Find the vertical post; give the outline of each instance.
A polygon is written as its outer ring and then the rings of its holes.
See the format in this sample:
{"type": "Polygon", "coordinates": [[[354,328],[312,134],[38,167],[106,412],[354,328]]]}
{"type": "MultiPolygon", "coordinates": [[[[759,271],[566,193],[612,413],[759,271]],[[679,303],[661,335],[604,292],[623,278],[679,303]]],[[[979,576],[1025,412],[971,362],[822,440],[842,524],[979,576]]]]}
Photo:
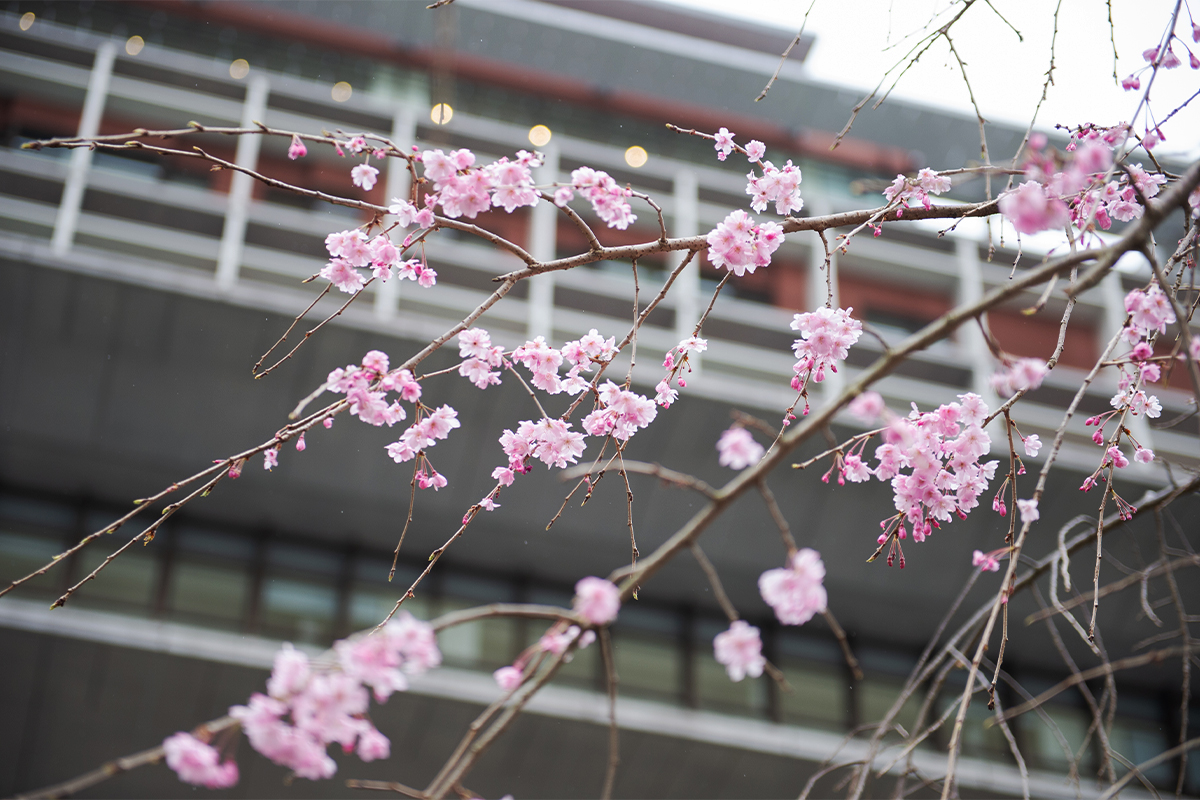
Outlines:
{"type": "MultiPolygon", "coordinates": [[[[72,151],[67,174],[51,240],[51,250],[56,255],[64,255],[71,249],[76,231],[93,151],[89,148],[77,148],[72,151]]],[[[116,43],[106,40],[97,50],[81,115],[78,133],[79,138],[93,137],[98,133],[108,92],[112,69],[116,54],[116,43]]]]}
{"type": "MultiPolygon", "coordinates": [[[[529,282],[528,311],[528,338],[543,335],[549,340],[553,333],[554,273],[546,273],[532,277],[529,282]]],[[[557,208],[552,202],[540,201],[532,210],[530,219],[529,252],[538,261],[554,260],[556,253],[557,208]]],[[[557,181],[559,169],[559,147],[551,142],[543,149],[544,163],[535,173],[535,183],[542,187],[557,181]]]]}
{"type": "MultiPolygon", "coordinates": [[[[962,349],[971,367],[972,375],[972,391],[982,397],[992,409],[998,406],[998,401],[989,383],[991,361],[987,344],[983,333],[976,324],[968,324],[961,327],[962,349]]],[[[956,242],[956,252],[959,270],[958,289],[958,303],[962,305],[977,302],[985,292],[977,241],[967,238],[959,238],[956,242]]]]}
{"type": "MultiPolygon", "coordinates": [[[[402,100],[393,117],[391,137],[393,143],[402,148],[410,147],[416,137],[417,117],[414,105],[407,97],[402,100]]],[[[406,160],[391,157],[388,161],[385,188],[385,193],[388,204],[395,197],[407,199],[411,183],[406,160]]],[[[386,320],[393,318],[397,311],[400,292],[400,279],[394,276],[392,280],[377,285],[374,310],[377,319],[386,320]]]]}
{"type": "MultiPolygon", "coordinates": [[[[236,171],[232,176],[228,198],[223,232],[218,254],[216,280],[219,289],[228,291],[236,284],[241,263],[251,190],[253,182],[249,175],[236,171]]],[[[255,75],[250,78],[243,107],[241,127],[249,128],[265,116],[269,83],[265,76],[255,75]]],[[[243,135],[238,137],[235,162],[240,167],[252,170],[256,168],[262,138],[257,135],[243,135]]]]}
{"type": "MultiPolygon", "coordinates": [[[[694,258],[675,281],[675,318],[676,338],[682,340],[691,335],[700,314],[701,279],[698,260],[694,258]]],[[[699,234],[698,199],[698,179],[695,171],[684,169],[677,172],[674,177],[674,214],[672,234],[676,237],[690,237],[699,234]]],[[[694,377],[699,375],[701,367],[701,354],[694,352],[689,354],[689,361],[694,377]]],[[[680,253],[672,256],[671,261],[675,267],[687,254],[680,253]]]]}

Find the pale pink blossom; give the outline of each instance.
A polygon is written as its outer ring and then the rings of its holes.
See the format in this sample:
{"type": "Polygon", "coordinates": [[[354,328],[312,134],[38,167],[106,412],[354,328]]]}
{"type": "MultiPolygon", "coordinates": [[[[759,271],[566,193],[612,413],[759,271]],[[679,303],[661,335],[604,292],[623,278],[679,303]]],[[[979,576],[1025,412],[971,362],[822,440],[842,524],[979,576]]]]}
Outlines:
{"type": "Polygon", "coordinates": [[[1001,195],[999,202],[999,209],[1019,233],[1032,234],[1043,230],[1062,227],[1066,225],[1070,217],[1067,205],[1060,199],[1048,195],[1045,187],[1036,181],[1026,181],[1015,189],[1001,195]]]}
{"type": "Polygon", "coordinates": [[[590,623],[594,625],[605,625],[611,622],[617,617],[620,606],[620,590],[608,580],[596,577],[585,577],[576,584],[576,593],[573,605],[574,610],[590,623]]]}
{"type": "Polygon", "coordinates": [[[361,290],[364,286],[364,281],[357,269],[348,262],[340,258],[334,258],[319,272],[319,276],[329,281],[337,287],[340,291],[353,294],[361,290]]]}
{"type": "Polygon", "coordinates": [[[303,157],[307,154],[307,149],[304,143],[298,135],[293,135],[288,150],[288,156],[291,161],[303,157]]]}
{"type": "Polygon", "coordinates": [[[191,784],[204,786],[211,789],[227,788],[236,785],[239,778],[237,764],[232,761],[219,762],[219,754],[213,747],[200,741],[187,732],[179,732],[163,741],[163,750],[167,766],[175,771],[181,781],[191,784]]]}
{"type": "Polygon", "coordinates": [[[810,620],[815,614],[825,611],[827,604],[827,597],[823,582],[826,570],[817,552],[809,548],[803,548],[794,555],[788,567],[769,570],[763,573],[758,580],[760,592],[765,602],[773,608],[780,622],[789,625],[801,625],[810,620]]]}
{"type": "Polygon", "coordinates": [[[1038,507],[1038,501],[1035,499],[1018,499],[1017,504],[1020,514],[1022,523],[1027,524],[1036,521],[1040,518],[1040,513],[1038,507]]]}
{"type": "Polygon", "coordinates": [[[728,155],[734,148],[734,134],[722,126],[714,136],[714,149],[717,151],[719,160],[724,161],[728,155]]]}
{"type": "Polygon", "coordinates": [[[999,394],[1010,395],[1020,391],[1032,391],[1039,388],[1048,371],[1047,363],[1041,359],[1029,358],[1021,358],[1015,360],[1000,370],[993,374],[990,380],[992,386],[999,394]]]}
{"type": "Polygon", "coordinates": [[[355,185],[365,190],[370,191],[376,183],[378,178],[379,170],[365,163],[357,166],[351,170],[352,180],[355,185]]]}
{"type": "Polygon", "coordinates": [[[742,427],[735,427],[730,428],[723,432],[717,444],[720,465],[736,470],[740,470],[758,462],[762,457],[765,451],[763,447],[755,441],[749,431],[742,427]]]}
{"type": "Polygon", "coordinates": [[[1037,456],[1042,446],[1040,438],[1037,434],[1031,434],[1022,438],[1026,455],[1032,458],[1037,456]]]}
{"type": "Polygon", "coordinates": [[[264,469],[269,471],[278,465],[278,448],[272,448],[264,451],[264,469]]]}
{"type": "Polygon", "coordinates": [[[1135,449],[1134,460],[1138,463],[1151,463],[1154,459],[1154,454],[1152,450],[1140,446],[1135,449]]]}
{"type": "Polygon", "coordinates": [[[390,758],[390,740],[373,726],[368,724],[365,730],[360,733],[356,753],[362,761],[367,762],[390,758]]]}
{"type": "Polygon", "coordinates": [[[972,565],[981,568],[981,571],[986,571],[995,572],[999,571],[1000,566],[994,554],[990,553],[984,553],[978,550],[973,551],[972,565]]]}
{"type": "Polygon", "coordinates": [[[730,679],[735,682],[739,682],[747,676],[755,678],[761,676],[766,663],[762,653],[762,643],[759,629],[742,620],[732,622],[729,629],[717,635],[713,642],[715,660],[725,666],[730,679]]]}
{"type": "Polygon", "coordinates": [[[765,144],[757,140],[751,140],[745,147],[748,159],[752,162],[756,162],[761,160],[765,154],[765,144]]]}
{"type": "Polygon", "coordinates": [[[848,406],[848,411],[865,424],[873,424],[885,408],[884,400],[878,392],[868,391],[857,396],[848,406]]]}
{"type": "Polygon", "coordinates": [[[493,678],[501,690],[505,692],[512,692],[521,684],[523,676],[522,671],[514,666],[509,665],[496,670],[493,674],[493,678]]]}

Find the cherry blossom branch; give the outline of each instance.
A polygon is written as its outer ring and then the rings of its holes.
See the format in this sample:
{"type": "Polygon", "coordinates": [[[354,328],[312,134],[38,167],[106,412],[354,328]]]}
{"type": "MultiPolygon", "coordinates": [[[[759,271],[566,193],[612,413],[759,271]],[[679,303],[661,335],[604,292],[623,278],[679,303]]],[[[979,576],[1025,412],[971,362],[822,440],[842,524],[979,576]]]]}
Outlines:
{"type": "Polygon", "coordinates": [[[138,541],[149,541],[153,539],[158,528],[164,523],[179,509],[198,496],[205,496],[228,472],[228,467],[181,500],[171,504],[164,508],[159,518],[141,532],[136,535],[115,551],[107,556],[97,567],[81,580],[67,589],[51,606],[52,610],[63,606],[72,595],[87,583],[93,579],[116,558],[138,541]]]}
{"type": "MultiPolygon", "coordinates": [[[[285,355],[268,368],[253,376],[257,379],[265,377],[293,357],[298,350],[306,343],[309,338],[334,319],[341,316],[351,303],[364,293],[366,287],[375,281],[375,277],[373,276],[365,281],[362,288],[353,294],[336,310],[311,329],[306,331],[302,339],[285,355]]],[[[314,306],[333,284],[329,284],[313,304],[314,306]]],[[[280,342],[286,339],[287,333],[285,333],[280,342]]],[[[255,364],[255,370],[261,363],[261,358],[259,364],[255,364]]],[[[271,352],[270,349],[264,357],[271,352]]],[[[271,350],[275,349],[274,345],[271,350]]]]}
{"type": "MultiPolygon", "coordinates": [[[[161,745],[140,752],[112,760],[89,772],[58,784],[15,796],[14,800],[54,800],[71,796],[123,773],[161,761],[164,757],[164,749],[161,745]]],[[[239,724],[234,718],[227,716],[198,725],[191,733],[202,741],[206,741],[219,732],[235,727],[239,724]]]]}
{"type": "MultiPolygon", "coordinates": [[[[622,469],[628,472],[653,476],[667,484],[693,490],[710,498],[714,496],[715,490],[706,482],[689,474],[670,469],[656,463],[627,460],[622,460],[622,469]]],[[[602,476],[610,467],[599,468],[598,464],[575,466],[562,472],[559,478],[565,482],[592,475],[602,476]]]]}
{"type": "Polygon", "coordinates": [[[774,496],[764,479],[757,482],[757,488],[778,530],[789,559],[797,552],[797,546],[786,519],[782,513],[774,496]]]}
{"type": "MultiPolygon", "coordinates": [[[[332,288],[334,284],[330,283],[323,290],[301,313],[294,318],[292,322],[282,335],[258,360],[252,367],[251,373],[257,377],[257,372],[267,357],[284,342],[297,325],[329,292],[332,288]]],[[[316,331],[315,330],[306,333],[306,338],[316,331]]]]}
{"type": "Polygon", "coordinates": [[[754,99],[755,103],[764,99],[770,89],[777,80],[788,57],[796,45],[801,41],[807,21],[809,15],[816,4],[816,0],[812,0],[807,11],[805,13],[799,31],[785,49],[773,74],[759,94],[754,99]]]}
{"type": "MultiPolygon", "coordinates": [[[[517,280],[548,272],[564,270],[601,260],[630,260],[656,254],[686,250],[702,250],[708,246],[706,236],[694,236],[630,245],[615,246],[541,263],[497,276],[494,281],[517,280]]],[[[868,221],[891,222],[896,220],[883,217],[895,207],[888,205],[874,209],[800,218],[790,217],[784,219],[781,224],[785,233],[822,230],[861,224],[868,221]]],[[[921,207],[904,209],[903,220],[930,219],[958,219],[990,216],[998,212],[998,200],[978,203],[958,205],[931,205],[928,209],[921,207]]]]}
{"type": "Polygon", "coordinates": [[[855,681],[860,681],[864,680],[864,674],[858,661],[851,648],[847,635],[832,613],[828,608],[820,612],[837,640],[848,668],[855,681]]]}
{"type": "Polygon", "coordinates": [[[725,591],[714,566],[697,543],[693,542],[689,547],[694,558],[708,580],[718,604],[731,623],[741,618],[725,591]]]}

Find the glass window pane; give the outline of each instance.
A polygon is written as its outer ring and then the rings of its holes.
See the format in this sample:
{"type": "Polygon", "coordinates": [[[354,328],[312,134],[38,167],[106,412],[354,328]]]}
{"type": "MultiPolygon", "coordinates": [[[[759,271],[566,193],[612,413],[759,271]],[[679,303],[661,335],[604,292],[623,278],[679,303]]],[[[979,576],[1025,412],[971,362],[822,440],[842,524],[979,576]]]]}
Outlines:
{"type": "Polygon", "coordinates": [[[244,570],[205,563],[180,560],[174,566],[168,591],[167,609],[178,614],[197,616],[231,625],[240,621],[245,610],[249,584],[248,575],[244,570]]]}
{"type": "Polygon", "coordinates": [[[743,714],[758,714],[766,707],[766,688],[765,681],[772,680],[766,675],[756,679],[748,677],[739,682],[732,682],[725,667],[717,662],[711,653],[699,653],[696,659],[695,672],[698,694],[701,707],[720,711],[743,714]]]}
{"type": "MultiPolygon", "coordinates": [[[[903,683],[887,680],[882,680],[870,677],[856,685],[855,691],[858,697],[860,721],[865,724],[881,721],[887,714],[898,697],[903,687],[903,683]]],[[[924,695],[919,689],[906,700],[904,705],[892,722],[902,726],[911,733],[924,695]]]]}
{"type": "Polygon", "coordinates": [[[334,618],[336,611],[336,592],[332,586],[309,581],[281,578],[270,578],[264,583],[262,606],[262,626],[265,633],[281,636],[293,641],[322,645],[330,643],[334,618]]]}
{"type": "MultiPolygon", "coordinates": [[[[0,531],[0,583],[6,585],[27,575],[47,564],[63,549],[61,541],[47,537],[4,531],[0,531]]],[[[18,593],[26,591],[52,592],[59,586],[59,567],[29,581],[13,592],[18,593]]]]}
{"type": "MultiPolygon", "coordinates": [[[[159,564],[158,559],[139,545],[135,545],[127,551],[110,562],[97,577],[82,588],[79,595],[81,602],[108,605],[118,604],[122,609],[148,613],[152,604],[154,591],[157,584],[159,564]]],[[[88,548],[80,553],[79,577],[85,576],[101,564],[109,553],[107,549],[103,550],[88,548]]]]}
{"type": "Polygon", "coordinates": [[[818,664],[786,660],[780,666],[793,691],[780,693],[780,702],[784,721],[817,726],[835,730],[844,730],[850,718],[848,704],[847,677],[840,671],[818,664]]]}
{"type": "Polygon", "coordinates": [[[678,700],[680,695],[681,650],[674,642],[666,643],[642,638],[628,633],[614,636],[615,660],[620,681],[621,691],[654,696],[673,702],[678,700]]]}

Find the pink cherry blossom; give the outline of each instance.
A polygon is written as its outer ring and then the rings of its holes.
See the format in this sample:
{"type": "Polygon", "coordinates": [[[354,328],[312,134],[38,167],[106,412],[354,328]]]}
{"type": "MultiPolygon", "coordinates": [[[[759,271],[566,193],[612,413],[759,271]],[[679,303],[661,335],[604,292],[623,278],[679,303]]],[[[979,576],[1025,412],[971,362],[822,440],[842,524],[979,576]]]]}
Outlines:
{"type": "Polygon", "coordinates": [[[1030,358],[1023,358],[1015,360],[1010,364],[993,374],[990,380],[992,386],[999,394],[1010,395],[1020,391],[1032,391],[1038,389],[1048,371],[1046,362],[1040,359],[1030,358]]]}
{"type": "Polygon", "coordinates": [[[1036,521],[1040,518],[1040,513],[1038,507],[1038,501],[1035,499],[1018,499],[1017,504],[1020,514],[1022,523],[1027,524],[1036,521]]]}
{"type": "Polygon", "coordinates": [[[849,404],[848,411],[865,424],[873,424],[884,410],[885,404],[883,398],[878,392],[869,391],[861,394],[849,404]]]}
{"type": "Polygon", "coordinates": [[[239,777],[237,765],[234,761],[219,762],[219,754],[213,747],[200,741],[187,732],[180,732],[166,739],[162,745],[167,766],[178,774],[180,780],[186,783],[204,786],[211,789],[227,788],[236,785],[239,777]]]}
{"type": "Polygon", "coordinates": [[[719,160],[724,161],[728,155],[734,149],[734,136],[736,135],[729,131],[725,127],[721,127],[718,132],[714,135],[714,149],[717,151],[719,160]]]}
{"type": "Polygon", "coordinates": [[[981,568],[981,571],[997,572],[1000,568],[999,563],[994,554],[975,550],[973,552],[972,565],[981,568]]]}
{"type": "Polygon", "coordinates": [[[780,622],[789,625],[800,625],[806,623],[816,614],[826,610],[827,596],[823,584],[826,569],[817,552],[809,548],[802,548],[793,556],[788,567],[769,570],[763,573],[758,580],[760,592],[765,602],[773,608],[780,622]]]}
{"type": "Polygon", "coordinates": [[[278,465],[278,448],[272,448],[264,451],[264,469],[269,471],[278,465]]]}
{"type": "Polygon", "coordinates": [[[596,577],[585,577],[576,584],[576,593],[573,606],[575,611],[593,625],[605,625],[611,622],[617,617],[620,606],[620,590],[608,580],[596,577]]]}
{"type": "Polygon", "coordinates": [[[1154,454],[1152,450],[1140,446],[1135,449],[1134,460],[1138,463],[1151,463],[1154,459],[1154,454]]]}
{"type": "Polygon", "coordinates": [[[730,679],[735,682],[741,682],[747,675],[754,678],[761,676],[766,662],[762,654],[762,643],[759,629],[742,620],[732,622],[729,629],[717,635],[713,642],[715,660],[725,666],[730,679]]]}
{"type": "Polygon", "coordinates": [[[353,184],[365,190],[370,191],[374,186],[377,181],[379,170],[374,167],[364,163],[357,166],[351,170],[353,184]]]}
{"type": "Polygon", "coordinates": [[[849,350],[861,337],[862,323],[850,316],[854,308],[834,309],[822,307],[813,312],[795,315],[790,328],[801,332],[801,338],[794,341],[792,349],[798,360],[793,367],[795,377],[791,385],[799,391],[810,376],[816,382],[823,382],[827,369],[836,372],[836,362],[846,359],[849,350]]]}
{"type": "Polygon", "coordinates": [[[521,684],[523,676],[523,671],[512,665],[499,668],[493,674],[493,678],[501,690],[505,692],[510,692],[514,690],[521,684]]]}
{"type": "Polygon", "coordinates": [[[307,155],[307,149],[301,138],[297,135],[293,135],[288,150],[288,156],[290,160],[295,160],[307,155]]]}
{"type": "Polygon", "coordinates": [[[770,264],[771,256],[782,243],[784,238],[782,227],[776,223],[768,222],[756,225],[750,216],[740,209],[731,212],[706,238],[708,245],[708,259],[716,268],[727,268],[739,277],[770,264]]]}
{"type": "Polygon", "coordinates": [[[1001,195],[999,202],[1000,211],[1019,233],[1030,234],[1049,229],[1060,228],[1066,225],[1069,219],[1069,211],[1067,205],[1060,199],[1048,195],[1045,187],[1036,181],[1026,181],[1015,189],[1001,195]]]}
{"type": "Polygon", "coordinates": [[[331,282],[342,292],[353,294],[363,289],[364,283],[362,276],[350,263],[340,258],[334,258],[319,272],[319,276],[331,282]]]}
{"type": "Polygon", "coordinates": [[[386,759],[390,757],[390,740],[372,726],[368,724],[365,730],[360,733],[356,752],[360,759],[365,762],[376,760],[386,759]]]}
{"type": "Polygon", "coordinates": [[[752,162],[756,162],[761,160],[765,154],[765,144],[757,140],[751,140],[745,147],[748,159],[752,162]]]}
{"type": "Polygon", "coordinates": [[[736,470],[740,470],[758,462],[762,457],[765,451],[763,447],[753,439],[749,431],[742,427],[735,427],[730,428],[723,432],[717,444],[720,465],[736,470]]]}

